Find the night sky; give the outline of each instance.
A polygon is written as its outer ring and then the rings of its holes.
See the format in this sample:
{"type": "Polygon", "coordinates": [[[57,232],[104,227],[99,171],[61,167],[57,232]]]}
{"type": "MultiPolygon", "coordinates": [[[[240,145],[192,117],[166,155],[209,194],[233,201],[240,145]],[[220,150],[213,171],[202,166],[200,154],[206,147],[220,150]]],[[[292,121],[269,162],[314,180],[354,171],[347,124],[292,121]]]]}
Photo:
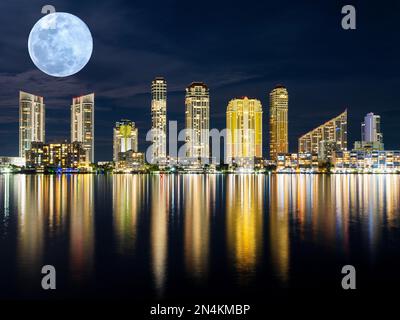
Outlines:
{"type": "Polygon", "coordinates": [[[168,120],[178,120],[181,129],[184,124],[184,88],[193,81],[203,81],[210,87],[210,108],[211,128],[224,129],[226,106],[231,98],[245,96],[261,99],[263,106],[263,149],[266,157],[268,148],[268,93],[278,83],[285,85],[289,93],[289,149],[295,153],[299,136],[348,108],[349,114],[349,147],[356,140],[360,140],[360,123],[367,112],[381,114],[384,139],[386,149],[400,149],[399,133],[400,125],[400,37],[400,1],[264,1],[258,0],[236,1],[105,1],[97,0],[71,1],[3,0],[0,4],[1,13],[0,26],[0,155],[18,156],[18,91],[23,90],[46,97],[46,142],[70,139],[70,106],[72,97],[93,92],[96,96],[95,117],[95,161],[112,160],[112,131],[114,122],[124,117],[135,121],[139,129],[140,149],[145,152],[145,135],[151,124],[150,105],[150,83],[155,76],[164,76],[168,83],[168,120]],[[28,54],[27,41],[31,28],[42,16],[41,9],[44,4],[54,5],[57,11],[71,13],[81,18],[90,28],[94,41],[94,52],[88,65],[76,75],[64,79],[50,77],[36,69],[28,54]],[[357,30],[343,30],[341,26],[341,7],[346,4],[355,4],[357,12],[357,30]]]}

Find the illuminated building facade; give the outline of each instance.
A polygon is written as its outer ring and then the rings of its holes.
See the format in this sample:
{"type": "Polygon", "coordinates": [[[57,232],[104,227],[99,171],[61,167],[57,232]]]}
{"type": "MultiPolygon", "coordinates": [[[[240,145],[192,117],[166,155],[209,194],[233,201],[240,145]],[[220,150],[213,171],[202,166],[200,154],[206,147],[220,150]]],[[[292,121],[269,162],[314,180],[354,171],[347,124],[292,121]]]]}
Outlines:
{"type": "Polygon", "coordinates": [[[288,92],[286,88],[281,85],[277,85],[270,93],[270,116],[269,120],[270,128],[270,159],[276,161],[278,154],[283,154],[288,153],[288,92]]]}
{"type": "Polygon", "coordinates": [[[186,108],[185,113],[186,135],[186,157],[194,160],[208,161],[209,157],[209,107],[210,103],[208,86],[201,82],[192,82],[186,89],[185,104],[186,108]]]}
{"type": "Polygon", "coordinates": [[[118,122],[117,122],[114,128],[113,147],[113,159],[115,162],[120,161],[120,154],[129,151],[136,153],[138,150],[138,130],[135,125],[135,123],[129,120],[124,119],[118,122]]]}
{"type": "Polygon", "coordinates": [[[115,163],[115,172],[135,172],[142,171],[145,169],[144,165],[145,163],[144,158],[144,153],[138,152],[134,152],[133,150],[129,150],[125,152],[121,152],[117,155],[119,160],[115,163]]]}
{"type": "Polygon", "coordinates": [[[335,143],[335,151],[340,151],[347,150],[347,110],[336,117],[330,120],[299,138],[299,144],[298,148],[300,153],[308,153],[319,154],[321,143],[322,140],[326,143],[335,143]]]}
{"type": "Polygon", "coordinates": [[[151,90],[152,101],[151,102],[152,129],[153,151],[153,162],[157,163],[165,161],[167,154],[167,144],[166,140],[167,134],[167,127],[166,129],[167,121],[167,83],[165,79],[160,77],[157,77],[152,81],[151,90]]]}
{"type": "Polygon", "coordinates": [[[77,168],[83,165],[86,161],[86,152],[81,143],[77,142],[69,143],[66,142],[62,143],[53,143],[47,144],[40,142],[32,142],[31,149],[27,151],[26,166],[33,168],[77,168]]]}
{"type": "Polygon", "coordinates": [[[377,150],[371,151],[354,150],[350,151],[340,151],[335,153],[334,162],[334,171],[337,172],[400,172],[400,150],[392,151],[383,151],[377,150]]]}
{"type": "Polygon", "coordinates": [[[383,142],[383,135],[381,131],[381,120],[379,115],[375,115],[374,113],[368,113],[365,117],[363,122],[361,126],[362,142],[383,142]]]}
{"type": "Polygon", "coordinates": [[[262,106],[260,100],[252,99],[245,97],[240,99],[234,99],[229,102],[226,113],[227,138],[226,147],[226,162],[230,164],[234,163],[240,166],[246,166],[246,164],[254,164],[254,158],[262,158],[262,106]]]}
{"type": "Polygon", "coordinates": [[[14,157],[4,156],[0,156],[0,166],[9,165],[11,166],[22,167],[26,165],[25,157],[14,157]]]}
{"type": "Polygon", "coordinates": [[[279,172],[317,172],[319,163],[318,155],[310,153],[287,153],[285,154],[278,154],[276,164],[276,171],[279,172]]]}
{"type": "Polygon", "coordinates": [[[94,93],[82,96],[73,98],[71,109],[71,142],[80,142],[86,151],[86,161],[93,163],[94,161],[94,93]]]}
{"type": "Polygon", "coordinates": [[[354,145],[354,149],[362,151],[362,150],[366,151],[379,150],[384,150],[383,135],[381,131],[381,120],[380,116],[373,113],[368,113],[365,117],[361,125],[361,141],[355,141],[354,145]]]}
{"type": "Polygon", "coordinates": [[[45,106],[43,97],[38,96],[21,91],[20,90],[19,97],[19,157],[24,158],[26,157],[26,153],[31,147],[31,142],[45,142],[45,106]]]}

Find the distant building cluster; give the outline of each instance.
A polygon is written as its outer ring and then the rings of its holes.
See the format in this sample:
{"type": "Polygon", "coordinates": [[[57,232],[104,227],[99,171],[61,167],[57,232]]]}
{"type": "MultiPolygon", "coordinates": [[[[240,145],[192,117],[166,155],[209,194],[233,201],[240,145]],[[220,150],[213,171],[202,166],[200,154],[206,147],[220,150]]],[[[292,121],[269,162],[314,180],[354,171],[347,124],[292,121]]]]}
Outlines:
{"type": "MultiPolygon", "coordinates": [[[[269,159],[263,159],[263,108],[260,100],[247,97],[235,98],[229,101],[226,111],[226,126],[223,138],[224,138],[224,163],[216,163],[211,147],[215,142],[212,138],[210,127],[210,94],[208,86],[201,82],[193,82],[186,88],[185,101],[185,154],[173,154],[168,146],[167,117],[167,82],[163,77],[156,77],[151,84],[151,152],[144,153],[139,151],[139,135],[135,122],[125,118],[116,122],[113,131],[113,162],[97,162],[98,166],[111,168],[115,172],[179,171],[200,172],[229,171],[227,172],[272,170],[278,172],[400,172],[400,151],[386,151],[384,147],[380,116],[373,113],[368,113],[361,125],[361,140],[355,142],[352,149],[348,151],[347,122],[347,109],[338,115],[298,138],[298,153],[290,153],[288,139],[289,132],[288,109],[289,97],[288,90],[282,85],[278,85],[269,92],[269,159]]],[[[19,102],[19,157],[0,157],[0,170],[4,171],[17,167],[23,167],[26,171],[89,172],[95,167],[94,158],[94,114],[95,98],[94,93],[73,98],[71,106],[71,126],[70,141],[47,143],[45,131],[45,106],[43,97],[20,91],[19,102]]]]}
{"type": "Polygon", "coordinates": [[[90,171],[90,164],[94,162],[94,93],[87,95],[73,98],[71,106],[71,142],[63,141],[51,143],[46,143],[45,124],[45,106],[43,97],[20,91],[19,104],[19,159],[27,171],[31,170],[36,172],[47,171],[69,171],[73,170],[80,171],[90,171]]]}

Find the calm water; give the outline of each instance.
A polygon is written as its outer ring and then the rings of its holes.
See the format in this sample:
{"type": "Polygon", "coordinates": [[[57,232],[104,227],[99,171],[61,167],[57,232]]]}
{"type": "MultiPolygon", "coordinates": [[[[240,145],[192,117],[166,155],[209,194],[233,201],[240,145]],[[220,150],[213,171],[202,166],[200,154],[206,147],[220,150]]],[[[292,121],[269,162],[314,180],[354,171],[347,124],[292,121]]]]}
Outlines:
{"type": "Polygon", "coordinates": [[[353,264],[357,270],[357,286],[362,290],[400,286],[400,175],[390,175],[150,175],[0,175],[0,298],[135,298],[140,300],[237,298],[242,297],[250,301],[265,295],[286,295],[300,288],[312,288],[320,290],[340,290],[341,272],[343,264],[353,264]],[[50,292],[41,290],[41,267],[47,263],[57,268],[57,290],[50,292]]]}

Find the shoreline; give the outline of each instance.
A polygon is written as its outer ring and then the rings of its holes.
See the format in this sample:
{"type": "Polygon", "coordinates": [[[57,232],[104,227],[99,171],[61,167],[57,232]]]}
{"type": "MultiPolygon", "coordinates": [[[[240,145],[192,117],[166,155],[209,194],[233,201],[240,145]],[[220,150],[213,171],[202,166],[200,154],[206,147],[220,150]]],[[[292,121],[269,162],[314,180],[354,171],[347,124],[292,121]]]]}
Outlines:
{"type": "Polygon", "coordinates": [[[0,172],[0,175],[389,175],[400,175],[400,172],[333,172],[329,173],[325,172],[206,172],[208,173],[202,172],[38,172],[0,172]]]}

